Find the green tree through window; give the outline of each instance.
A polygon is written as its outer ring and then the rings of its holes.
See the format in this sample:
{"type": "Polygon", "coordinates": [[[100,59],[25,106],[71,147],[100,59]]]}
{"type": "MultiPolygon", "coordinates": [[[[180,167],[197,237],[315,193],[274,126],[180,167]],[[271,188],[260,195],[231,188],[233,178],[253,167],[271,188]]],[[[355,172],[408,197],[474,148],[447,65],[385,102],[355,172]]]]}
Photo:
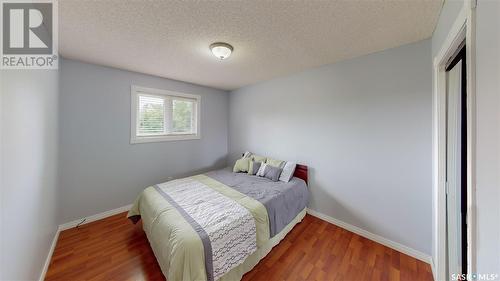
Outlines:
{"type": "Polygon", "coordinates": [[[179,100],[173,100],[172,121],[172,131],[175,133],[192,133],[193,130],[192,125],[193,102],[189,101],[179,100]]]}

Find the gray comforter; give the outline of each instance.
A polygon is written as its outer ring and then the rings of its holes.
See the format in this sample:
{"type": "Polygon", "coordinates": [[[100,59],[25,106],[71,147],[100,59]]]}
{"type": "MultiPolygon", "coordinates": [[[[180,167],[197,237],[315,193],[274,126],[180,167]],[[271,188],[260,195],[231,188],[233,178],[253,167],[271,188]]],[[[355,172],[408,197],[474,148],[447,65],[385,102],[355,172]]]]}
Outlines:
{"type": "Polygon", "coordinates": [[[287,183],[279,181],[275,182],[265,178],[254,176],[243,173],[233,173],[229,168],[208,172],[206,175],[236,190],[261,202],[266,208],[268,213],[270,225],[270,236],[272,237],[281,231],[285,226],[291,222],[296,215],[306,207],[308,200],[308,191],[305,182],[301,179],[294,177],[287,183]]]}

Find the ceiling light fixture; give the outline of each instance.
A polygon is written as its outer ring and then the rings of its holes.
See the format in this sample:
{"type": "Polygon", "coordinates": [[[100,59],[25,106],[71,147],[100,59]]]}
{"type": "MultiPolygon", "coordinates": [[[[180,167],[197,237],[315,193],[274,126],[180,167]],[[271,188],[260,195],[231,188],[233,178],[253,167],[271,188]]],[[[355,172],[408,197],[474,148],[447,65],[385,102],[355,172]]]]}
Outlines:
{"type": "Polygon", "coordinates": [[[215,56],[221,60],[227,59],[231,54],[233,50],[233,47],[229,44],[222,42],[217,42],[210,45],[210,49],[215,56]]]}

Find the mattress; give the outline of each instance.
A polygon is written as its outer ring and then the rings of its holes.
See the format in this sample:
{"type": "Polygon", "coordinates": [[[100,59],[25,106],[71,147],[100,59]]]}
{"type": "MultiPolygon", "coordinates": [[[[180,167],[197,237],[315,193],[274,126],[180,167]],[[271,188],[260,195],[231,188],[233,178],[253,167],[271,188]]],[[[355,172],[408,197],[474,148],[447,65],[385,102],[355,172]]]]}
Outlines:
{"type": "Polygon", "coordinates": [[[258,201],[264,205],[268,214],[270,226],[270,236],[273,237],[278,233],[287,225],[288,225],[299,212],[306,207],[308,200],[308,191],[305,182],[301,179],[294,177],[287,183],[279,181],[274,182],[266,178],[254,176],[244,173],[233,173],[230,168],[208,172],[206,175],[258,201]]]}
{"type": "Polygon", "coordinates": [[[302,179],[294,178],[288,183],[274,182],[267,179],[249,175],[233,173],[229,169],[224,169],[173,181],[146,188],[137,198],[127,217],[135,221],[142,217],[143,227],[163,273],[169,281],[180,280],[238,280],[264,257],[304,215],[308,197],[307,187],[302,179]]]}

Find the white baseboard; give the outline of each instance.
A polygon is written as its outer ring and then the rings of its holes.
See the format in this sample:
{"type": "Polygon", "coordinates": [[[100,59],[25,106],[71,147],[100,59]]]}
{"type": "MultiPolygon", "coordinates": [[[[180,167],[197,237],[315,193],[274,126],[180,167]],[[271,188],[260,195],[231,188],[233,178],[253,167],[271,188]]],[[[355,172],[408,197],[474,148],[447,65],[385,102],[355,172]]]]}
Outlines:
{"type": "Polygon", "coordinates": [[[107,211],[97,214],[91,216],[85,217],[75,220],[59,225],[59,230],[61,231],[75,227],[80,223],[81,223],[80,225],[86,224],[95,221],[111,216],[117,214],[127,211],[129,211],[133,204],[129,204],[131,205],[128,205],[111,210],[107,211]],[[85,219],[83,223],[80,222],[85,219]]]}
{"type": "Polygon", "coordinates": [[[61,230],[57,229],[55,234],[45,262],[40,277],[39,281],[43,281],[47,272],[52,256],[57,243],[58,238],[60,231],[61,230]]]}
{"type": "Polygon", "coordinates": [[[436,280],[437,280],[436,271],[434,261],[435,260],[431,257],[430,263],[432,275],[433,275],[433,279],[436,280]]]}
{"type": "Polygon", "coordinates": [[[391,240],[365,230],[342,221],[321,213],[308,208],[307,213],[311,215],[326,221],[340,227],[364,237],[371,240],[393,249],[410,256],[429,264],[431,264],[432,257],[419,251],[391,240]]]}
{"type": "Polygon", "coordinates": [[[128,205],[111,210],[76,220],[59,225],[57,229],[50,249],[40,276],[40,281],[44,280],[55,248],[57,243],[58,238],[61,231],[69,229],[77,226],[81,222],[85,219],[85,220],[81,225],[85,224],[105,218],[117,214],[130,210],[132,204],[128,205]]]}

